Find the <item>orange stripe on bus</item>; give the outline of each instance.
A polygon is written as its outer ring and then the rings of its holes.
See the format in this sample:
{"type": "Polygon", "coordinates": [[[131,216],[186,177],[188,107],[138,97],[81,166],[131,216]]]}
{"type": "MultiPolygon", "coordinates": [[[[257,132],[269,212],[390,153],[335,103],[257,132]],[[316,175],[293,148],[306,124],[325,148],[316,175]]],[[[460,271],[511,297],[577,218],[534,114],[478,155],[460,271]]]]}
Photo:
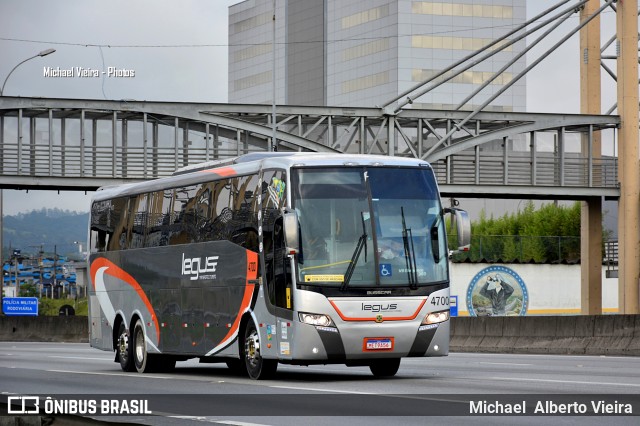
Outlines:
{"type": "Polygon", "coordinates": [[[218,168],[205,170],[202,172],[210,173],[214,173],[219,175],[220,176],[224,177],[236,175],[238,173],[231,167],[225,167],[221,168],[218,168]]]}
{"type": "MultiPolygon", "coordinates": [[[[343,321],[376,321],[376,317],[348,317],[343,314],[339,309],[334,302],[330,300],[329,301],[343,321]]],[[[426,302],[427,299],[424,299],[413,315],[409,316],[401,317],[383,317],[384,321],[406,321],[415,319],[426,302]]]]}
{"type": "Polygon", "coordinates": [[[91,265],[91,273],[94,289],[95,291],[95,276],[98,270],[102,267],[107,267],[105,273],[123,281],[130,285],[137,293],[151,314],[157,334],[158,342],[159,344],[160,336],[160,329],[157,317],[149,299],[137,281],[128,273],[116,265],[112,262],[105,258],[97,258],[91,265]]]}
{"type": "Polygon", "coordinates": [[[246,251],[247,257],[247,264],[245,288],[242,301],[233,323],[228,333],[221,341],[221,343],[225,341],[237,332],[242,314],[248,310],[252,299],[255,287],[255,284],[250,283],[250,280],[255,280],[257,277],[257,267],[258,257],[257,253],[248,250],[246,251]]]}

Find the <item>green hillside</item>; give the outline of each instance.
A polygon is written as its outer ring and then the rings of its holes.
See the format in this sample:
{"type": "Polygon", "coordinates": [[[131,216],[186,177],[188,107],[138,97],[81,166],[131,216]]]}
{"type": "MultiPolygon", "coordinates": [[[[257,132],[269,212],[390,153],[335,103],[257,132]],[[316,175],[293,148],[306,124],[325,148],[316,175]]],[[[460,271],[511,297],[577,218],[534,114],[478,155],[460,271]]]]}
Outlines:
{"type": "Polygon", "coordinates": [[[24,254],[37,254],[41,248],[47,255],[53,254],[54,250],[60,255],[68,256],[79,260],[79,245],[73,242],[82,242],[82,250],[86,251],[86,245],[89,214],[57,209],[43,209],[20,214],[13,216],[3,216],[3,223],[4,233],[3,256],[6,260],[11,254],[13,249],[19,249],[24,254]]]}

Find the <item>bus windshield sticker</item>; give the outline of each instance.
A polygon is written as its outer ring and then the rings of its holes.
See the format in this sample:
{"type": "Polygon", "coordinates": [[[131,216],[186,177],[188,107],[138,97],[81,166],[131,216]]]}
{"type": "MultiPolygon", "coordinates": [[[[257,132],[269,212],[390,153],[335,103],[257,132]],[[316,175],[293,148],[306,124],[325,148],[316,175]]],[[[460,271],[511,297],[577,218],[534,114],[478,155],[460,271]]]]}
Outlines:
{"type": "Polygon", "coordinates": [[[290,346],[289,342],[280,342],[280,354],[283,355],[290,355],[290,346]]]}
{"type": "Polygon", "coordinates": [[[271,183],[271,185],[268,189],[271,200],[275,205],[279,205],[284,195],[285,187],[286,185],[284,181],[273,176],[271,183]]]}
{"type": "Polygon", "coordinates": [[[343,282],[344,280],[344,275],[337,274],[334,274],[330,275],[306,275],[305,278],[305,282],[343,282]]]}
{"type": "Polygon", "coordinates": [[[392,272],[392,265],[390,264],[380,264],[380,276],[383,277],[390,277],[393,275],[392,272]]]}

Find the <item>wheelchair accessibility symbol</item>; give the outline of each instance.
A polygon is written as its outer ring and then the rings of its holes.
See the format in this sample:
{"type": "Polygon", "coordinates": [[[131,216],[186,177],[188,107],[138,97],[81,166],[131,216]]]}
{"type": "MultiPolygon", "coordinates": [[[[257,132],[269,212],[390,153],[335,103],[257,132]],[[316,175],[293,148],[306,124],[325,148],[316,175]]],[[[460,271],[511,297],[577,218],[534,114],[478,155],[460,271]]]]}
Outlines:
{"type": "Polygon", "coordinates": [[[383,277],[388,277],[392,276],[392,265],[390,264],[380,264],[380,276],[383,277]]]}

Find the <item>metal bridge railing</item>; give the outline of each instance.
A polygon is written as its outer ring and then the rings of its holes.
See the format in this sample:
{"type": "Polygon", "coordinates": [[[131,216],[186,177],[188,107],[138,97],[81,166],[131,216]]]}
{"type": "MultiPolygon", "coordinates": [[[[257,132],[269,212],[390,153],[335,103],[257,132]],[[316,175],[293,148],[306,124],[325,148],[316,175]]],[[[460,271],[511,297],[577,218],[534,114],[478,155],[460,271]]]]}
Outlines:
{"type": "Polygon", "coordinates": [[[282,151],[347,152],[418,158],[432,162],[441,184],[468,185],[465,189],[448,187],[449,192],[473,193],[474,185],[483,187],[484,194],[503,193],[511,186],[544,187],[529,192],[568,197],[576,195],[574,189],[580,187],[582,197],[617,195],[617,159],[592,152],[596,133],[606,153],[615,151],[617,116],[513,113],[482,113],[455,132],[449,140],[442,139],[464,119],[465,112],[411,109],[391,116],[378,108],[310,107],[277,106],[277,143],[272,142],[271,107],[262,105],[201,104],[0,97],[0,186],[26,188],[50,185],[88,189],[125,180],[149,179],[165,176],[182,167],[211,160],[228,158],[252,152],[262,152],[275,145],[282,151]]]}
{"type": "Polygon", "coordinates": [[[618,240],[609,240],[605,242],[605,250],[604,263],[607,267],[606,272],[606,278],[617,278],[618,276],[619,253],[618,240]]]}
{"type": "Polygon", "coordinates": [[[515,185],[586,187],[615,187],[618,181],[617,172],[617,158],[613,157],[594,158],[590,169],[588,159],[579,157],[567,158],[562,164],[557,156],[550,153],[539,153],[535,162],[530,159],[528,155],[520,155],[512,153],[506,168],[504,156],[500,153],[485,153],[481,156],[476,156],[472,152],[456,154],[432,164],[439,179],[439,183],[477,185],[515,185]]]}

